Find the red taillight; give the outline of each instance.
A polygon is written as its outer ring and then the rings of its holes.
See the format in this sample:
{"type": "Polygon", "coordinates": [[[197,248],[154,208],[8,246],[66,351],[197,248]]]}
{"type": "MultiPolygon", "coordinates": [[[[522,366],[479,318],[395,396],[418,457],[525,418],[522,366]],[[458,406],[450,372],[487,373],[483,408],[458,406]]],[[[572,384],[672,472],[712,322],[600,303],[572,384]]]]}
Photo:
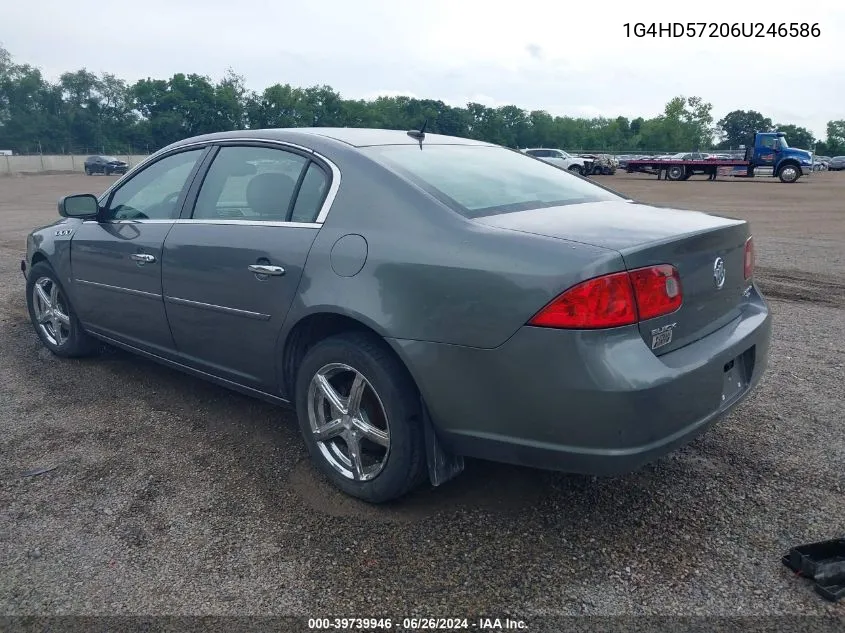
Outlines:
{"type": "Polygon", "coordinates": [[[745,280],[749,280],[753,275],[755,263],[755,252],[753,240],[753,237],[749,237],[745,242],[744,259],[744,276],[745,280]]]}
{"type": "Polygon", "coordinates": [[[633,290],[629,276],[625,271],[588,280],[574,286],[556,298],[531,319],[529,325],[560,328],[572,328],[585,329],[614,327],[636,323],[637,317],[633,290]]]}
{"type": "Polygon", "coordinates": [[[672,265],[659,265],[634,270],[629,273],[634,288],[640,320],[646,320],[673,312],[682,305],[682,295],[679,276],[677,271],[672,265]]]}
{"type": "Polygon", "coordinates": [[[657,265],[598,277],[577,284],[560,295],[547,305],[529,321],[529,325],[547,327],[581,329],[607,328],[628,325],[670,313],[678,309],[682,303],[682,291],[677,270],[672,265],[657,265]]]}

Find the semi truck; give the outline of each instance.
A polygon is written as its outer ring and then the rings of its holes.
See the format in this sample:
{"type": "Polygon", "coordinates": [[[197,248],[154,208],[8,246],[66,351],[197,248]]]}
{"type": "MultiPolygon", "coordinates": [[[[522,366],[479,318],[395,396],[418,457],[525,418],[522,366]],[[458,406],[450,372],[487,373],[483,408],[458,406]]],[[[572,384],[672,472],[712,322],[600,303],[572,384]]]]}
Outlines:
{"type": "Polygon", "coordinates": [[[761,167],[771,168],[773,177],[778,177],[782,183],[795,183],[801,176],[808,175],[813,172],[813,155],[810,151],[788,147],[784,132],[756,132],[752,146],[746,148],[744,159],[722,159],[710,158],[699,160],[671,159],[642,159],[627,161],[627,173],[637,172],[656,173],[658,178],[674,181],[686,180],[695,173],[705,173],[715,178],[719,168],[731,168],[735,177],[754,177],[756,168],[761,167]]]}

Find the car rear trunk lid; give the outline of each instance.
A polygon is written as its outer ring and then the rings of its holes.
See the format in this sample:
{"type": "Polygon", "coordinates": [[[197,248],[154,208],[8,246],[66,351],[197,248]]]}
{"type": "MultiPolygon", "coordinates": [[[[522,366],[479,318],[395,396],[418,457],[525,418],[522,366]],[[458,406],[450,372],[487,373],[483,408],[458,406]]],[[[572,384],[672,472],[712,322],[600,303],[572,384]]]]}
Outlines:
{"type": "Polygon", "coordinates": [[[673,264],[679,273],[683,295],[682,307],[670,314],[640,322],[639,327],[643,340],[655,354],[661,355],[695,341],[726,325],[739,315],[750,281],[744,280],[744,251],[749,232],[747,222],[698,212],[656,207],[624,200],[568,205],[480,217],[474,221],[487,225],[579,242],[615,250],[621,254],[628,270],[660,264],[673,264]],[[717,269],[720,265],[725,274],[722,285],[717,284],[717,269]]]}

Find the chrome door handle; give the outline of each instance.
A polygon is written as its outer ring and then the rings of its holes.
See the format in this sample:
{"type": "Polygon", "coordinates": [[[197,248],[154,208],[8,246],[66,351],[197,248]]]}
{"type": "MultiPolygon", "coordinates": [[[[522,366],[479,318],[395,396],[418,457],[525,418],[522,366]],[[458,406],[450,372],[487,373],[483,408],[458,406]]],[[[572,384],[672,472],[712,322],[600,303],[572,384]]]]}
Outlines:
{"type": "Polygon", "coordinates": [[[284,268],[277,266],[255,264],[247,266],[249,271],[259,275],[265,275],[280,276],[285,274],[284,268]]]}
{"type": "Polygon", "coordinates": [[[156,261],[155,255],[140,253],[136,253],[131,255],[130,254],[131,259],[143,263],[151,263],[156,261]]]}

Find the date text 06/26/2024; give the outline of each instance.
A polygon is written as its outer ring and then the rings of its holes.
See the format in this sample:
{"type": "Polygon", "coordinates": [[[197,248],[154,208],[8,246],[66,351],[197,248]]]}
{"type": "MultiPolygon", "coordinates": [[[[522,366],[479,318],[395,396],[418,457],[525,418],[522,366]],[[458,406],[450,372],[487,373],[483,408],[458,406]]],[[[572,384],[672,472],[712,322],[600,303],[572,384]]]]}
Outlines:
{"type": "Polygon", "coordinates": [[[703,22],[659,22],[655,23],[623,23],[626,37],[644,38],[648,37],[657,38],[741,38],[816,38],[821,36],[820,28],[818,23],[772,23],[750,22],[723,23],[703,22]]]}

